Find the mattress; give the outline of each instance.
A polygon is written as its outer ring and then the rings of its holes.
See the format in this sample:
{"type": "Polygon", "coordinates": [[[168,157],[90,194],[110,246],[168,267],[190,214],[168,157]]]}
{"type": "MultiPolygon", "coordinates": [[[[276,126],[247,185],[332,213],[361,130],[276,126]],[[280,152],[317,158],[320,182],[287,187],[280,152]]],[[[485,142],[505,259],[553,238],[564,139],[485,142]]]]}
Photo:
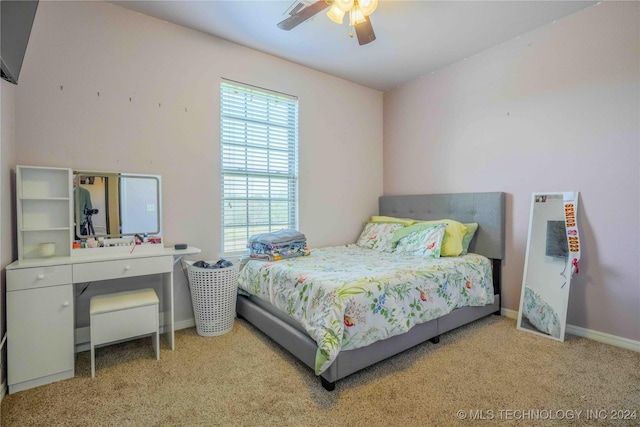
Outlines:
{"type": "Polygon", "coordinates": [[[446,315],[456,308],[467,306],[483,306],[494,302],[491,262],[488,258],[474,254],[455,257],[432,259],[395,253],[388,253],[352,245],[314,249],[310,255],[273,262],[249,260],[239,273],[239,287],[241,291],[254,295],[269,303],[298,322],[318,345],[314,370],[318,375],[325,371],[341,351],[364,347],[374,342],[405,333],[415,325],[446,315]]]}

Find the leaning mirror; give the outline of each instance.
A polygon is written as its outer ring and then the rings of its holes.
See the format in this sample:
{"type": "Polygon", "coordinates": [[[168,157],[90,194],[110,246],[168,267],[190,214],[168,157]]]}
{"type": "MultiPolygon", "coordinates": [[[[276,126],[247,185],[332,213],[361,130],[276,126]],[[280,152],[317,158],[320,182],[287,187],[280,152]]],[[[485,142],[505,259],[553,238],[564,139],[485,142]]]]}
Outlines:
{"type": "Polygon", "coordinates": [[[159,176],[103,172],[77,171],[74,174],[74,218],[76,239],[85,239],[91,237],[117,238],[139,234],[158,235],[161,231],[161,182],[159,176]]]}
{"type": "Polygon", "coordinates": [[[576,220],[578,197],[578,192],[560,192],[558,193],[534,193],[532,197],[528,238],[518,321],[518,329],[561,341],[564,340],[569,291],[572,276],[578,269],[578,261],[580,257],[580,247],[576,220]]]}

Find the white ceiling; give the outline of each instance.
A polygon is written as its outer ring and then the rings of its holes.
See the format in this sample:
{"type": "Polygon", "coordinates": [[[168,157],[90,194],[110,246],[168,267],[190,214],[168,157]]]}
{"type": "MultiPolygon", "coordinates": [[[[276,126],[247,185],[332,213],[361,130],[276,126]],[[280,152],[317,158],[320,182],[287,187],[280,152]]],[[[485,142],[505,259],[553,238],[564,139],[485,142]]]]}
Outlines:
{"type": "Polygon", "coordinates": [[[360,47],[355,37],[350,38],[348,22],[338,25],[329,20],[324,11],[290,31],[279,30],[275,25],[286,18],[285,13],[294,1],[264,0],[260,1],[222,0],[209,1],[173,0],[169,1],[111,1],[116,4],[160,19],[200,31],[322,71],[368,87],[384,91],[458,61],[532,30],[551,23],[597,2],[594,1],[477,1],[427,0],[419,1],[381,0],[377,9],[370,17],[377,39],[373,42],[360,47]]]}

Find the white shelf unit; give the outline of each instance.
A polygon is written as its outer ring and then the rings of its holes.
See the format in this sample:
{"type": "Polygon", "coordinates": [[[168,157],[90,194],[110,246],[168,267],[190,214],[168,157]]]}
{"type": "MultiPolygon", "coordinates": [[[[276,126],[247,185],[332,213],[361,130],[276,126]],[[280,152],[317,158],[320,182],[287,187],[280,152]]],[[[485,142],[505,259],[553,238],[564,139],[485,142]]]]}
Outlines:
{"type": "Polygon", "coordinates": [[[18,238],[18,256],[19,260],[40,258],[39,247],[40,243],[53,242],[56,248],[54,256],[70,256],[73,238],[73,208],[72,185],[72,169],[25,166],[16,166],[16,183],[18,238]]]}

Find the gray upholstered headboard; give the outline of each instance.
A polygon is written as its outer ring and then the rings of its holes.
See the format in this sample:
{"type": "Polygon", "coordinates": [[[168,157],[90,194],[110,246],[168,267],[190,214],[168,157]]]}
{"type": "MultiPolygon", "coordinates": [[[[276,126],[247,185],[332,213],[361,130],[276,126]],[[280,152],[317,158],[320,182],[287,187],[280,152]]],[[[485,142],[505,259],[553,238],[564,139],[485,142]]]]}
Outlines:
{"type": "Polygon", "coordinates": [[[477,253],[493,259],[503,259],[505,252],[505,193],[501,192],[479,193],[434,194],[426,195],[400,195],[382,196],[379,200],[379,215],[425,220],[450,219],[465,223],[475,222],[479,224],[478,230],[470,246],[470,252],[477,253]]]}

